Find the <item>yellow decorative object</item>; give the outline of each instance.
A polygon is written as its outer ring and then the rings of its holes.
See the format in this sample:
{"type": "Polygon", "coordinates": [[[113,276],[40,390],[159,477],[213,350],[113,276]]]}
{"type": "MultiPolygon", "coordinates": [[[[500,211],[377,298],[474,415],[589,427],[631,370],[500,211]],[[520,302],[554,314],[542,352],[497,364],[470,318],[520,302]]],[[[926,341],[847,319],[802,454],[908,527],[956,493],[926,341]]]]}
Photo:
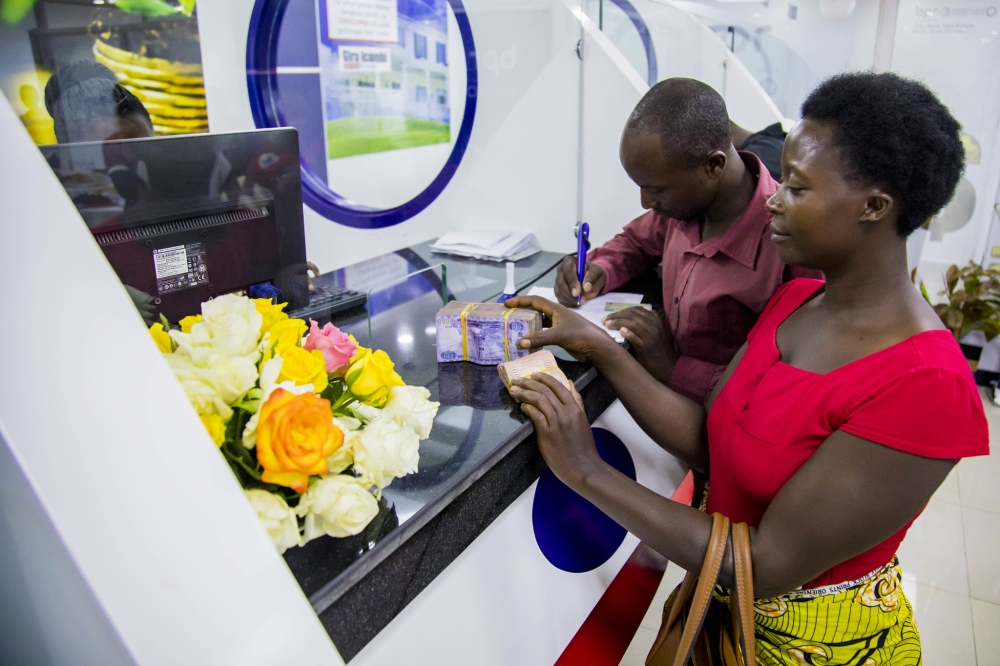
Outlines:
{"type": "Polygon", "coordinates": [[[311,393],[296,395],[279,388],[272,393],[270,397],[260,408],[256,445],[258,461],[263,468],[262,481],[292,488],[295,492],[303,493],[307,490],[309,476],[327,474],[326,458],[335,452],[343,443],[343,432],[332,422],[330,402],[311,393]]]}
{"type": "Polygon", "coordinates": [[[198,63],[178,63],[159,58],[151,58],[115,47],[98,39],[95,44],[95,52],[119,64],[160,72],[166,75],[193,77],[201,78],[203,74],[202,65],[198,63]]]}
{"type": "Polygon", "coordinates": [[[122,86],[136,96],[143,104],[150,115],[154,133],[158,135],[170,135],[208,132],[207,108],[201,65],[196,63],[179,63],[160,58],[152,58],[118,48],[98,39],[94,47],[95,60],[109,67],[115,74],[122,86]]]}

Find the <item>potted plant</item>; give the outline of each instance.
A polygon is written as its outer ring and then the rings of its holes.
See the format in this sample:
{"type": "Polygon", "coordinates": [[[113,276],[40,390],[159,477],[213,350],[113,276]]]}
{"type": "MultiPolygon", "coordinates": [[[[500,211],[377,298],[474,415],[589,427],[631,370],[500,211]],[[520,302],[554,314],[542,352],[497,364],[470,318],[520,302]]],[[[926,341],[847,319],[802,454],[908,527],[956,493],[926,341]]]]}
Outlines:
{"type": "MultiPolygon", "coordinates": [[[[941,320],[960,344],[974,372],[977,368],[983,347],[961,343],[973,331],[982,331],[987,342],[1000,335],[1000,271],[971,262],[963,268],[956,265],[949,266],[945,276],[946,289],[940,292],[947,301],[935,304],[931,302],[923,283],[919,284],[921,292],[935,310],[941,320]]],[[[914,279],[916,271],[912,275],[914,279]]]]}

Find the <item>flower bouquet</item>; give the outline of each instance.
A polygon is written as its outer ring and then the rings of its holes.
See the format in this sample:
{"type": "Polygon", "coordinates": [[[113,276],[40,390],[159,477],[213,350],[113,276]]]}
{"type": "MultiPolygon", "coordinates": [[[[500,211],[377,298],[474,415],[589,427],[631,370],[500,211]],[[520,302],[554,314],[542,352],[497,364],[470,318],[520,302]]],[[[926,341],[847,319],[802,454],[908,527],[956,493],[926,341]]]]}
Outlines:
{"type": "Polygon", "coordinates": [[[405,385],[385,351],[365,348],[335,327],[291,318],[269,299],[253,299],[228,294],[201,304],[201,315],[185,317],[173,331],[164,319],[149,330],[208,432],[244,488],[247,497],[280,553],[323,535],[343,537],[359,534],[378,513],[378,498],[393,479],[418,471],[419,441],[428,437],[439,405],[425,388],[405,385]]]}

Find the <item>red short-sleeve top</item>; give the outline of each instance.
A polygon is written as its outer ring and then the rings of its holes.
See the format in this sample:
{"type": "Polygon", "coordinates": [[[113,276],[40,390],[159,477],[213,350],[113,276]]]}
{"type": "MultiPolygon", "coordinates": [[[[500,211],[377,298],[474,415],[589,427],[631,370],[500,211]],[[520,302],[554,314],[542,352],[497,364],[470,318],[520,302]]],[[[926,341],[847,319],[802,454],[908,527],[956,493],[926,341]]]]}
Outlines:
{"type": "MultiPolygon", "coordinates": [[[[734,521],[757,526],[775,495],[831,433],[838,430],[903,451],[932,458],[957,458],[989,454],[989,435],[982,403],[968,364],[950,332],[943,330],[927,331],[822,375],[782,364],[775,337],[778,326],[825,284],[821,280],[797,279],[778,289],[749,335],[745,354],[709,413],[707,426],[710,451],[710,485],[708,511],[722,513],[734,521]]],[[[884,542],[820,575],[804,587],[818,587],[857,579],[890,562],[912,521],[884,542]]]]}

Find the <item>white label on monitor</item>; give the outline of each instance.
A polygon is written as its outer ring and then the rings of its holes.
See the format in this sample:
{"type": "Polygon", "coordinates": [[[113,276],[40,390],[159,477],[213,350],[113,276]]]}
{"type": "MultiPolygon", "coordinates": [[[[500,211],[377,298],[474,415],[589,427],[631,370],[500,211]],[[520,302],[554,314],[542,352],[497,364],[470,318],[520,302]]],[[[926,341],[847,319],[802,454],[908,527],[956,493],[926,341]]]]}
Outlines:
{"type": "Polygon", "coordinates": [[[186,273],[188,272],[187,252],[184,245],[173,247],[154,250],[153,254],[156,276],[158,280],[186,273]]]}
{"type": "Polygon", "coordinates": [[[205,243],[190,243],[185,245],[155,250],[153,254],[157,281],[157,292],[162,295],[188,289],[208,282],[205,243]]]}

